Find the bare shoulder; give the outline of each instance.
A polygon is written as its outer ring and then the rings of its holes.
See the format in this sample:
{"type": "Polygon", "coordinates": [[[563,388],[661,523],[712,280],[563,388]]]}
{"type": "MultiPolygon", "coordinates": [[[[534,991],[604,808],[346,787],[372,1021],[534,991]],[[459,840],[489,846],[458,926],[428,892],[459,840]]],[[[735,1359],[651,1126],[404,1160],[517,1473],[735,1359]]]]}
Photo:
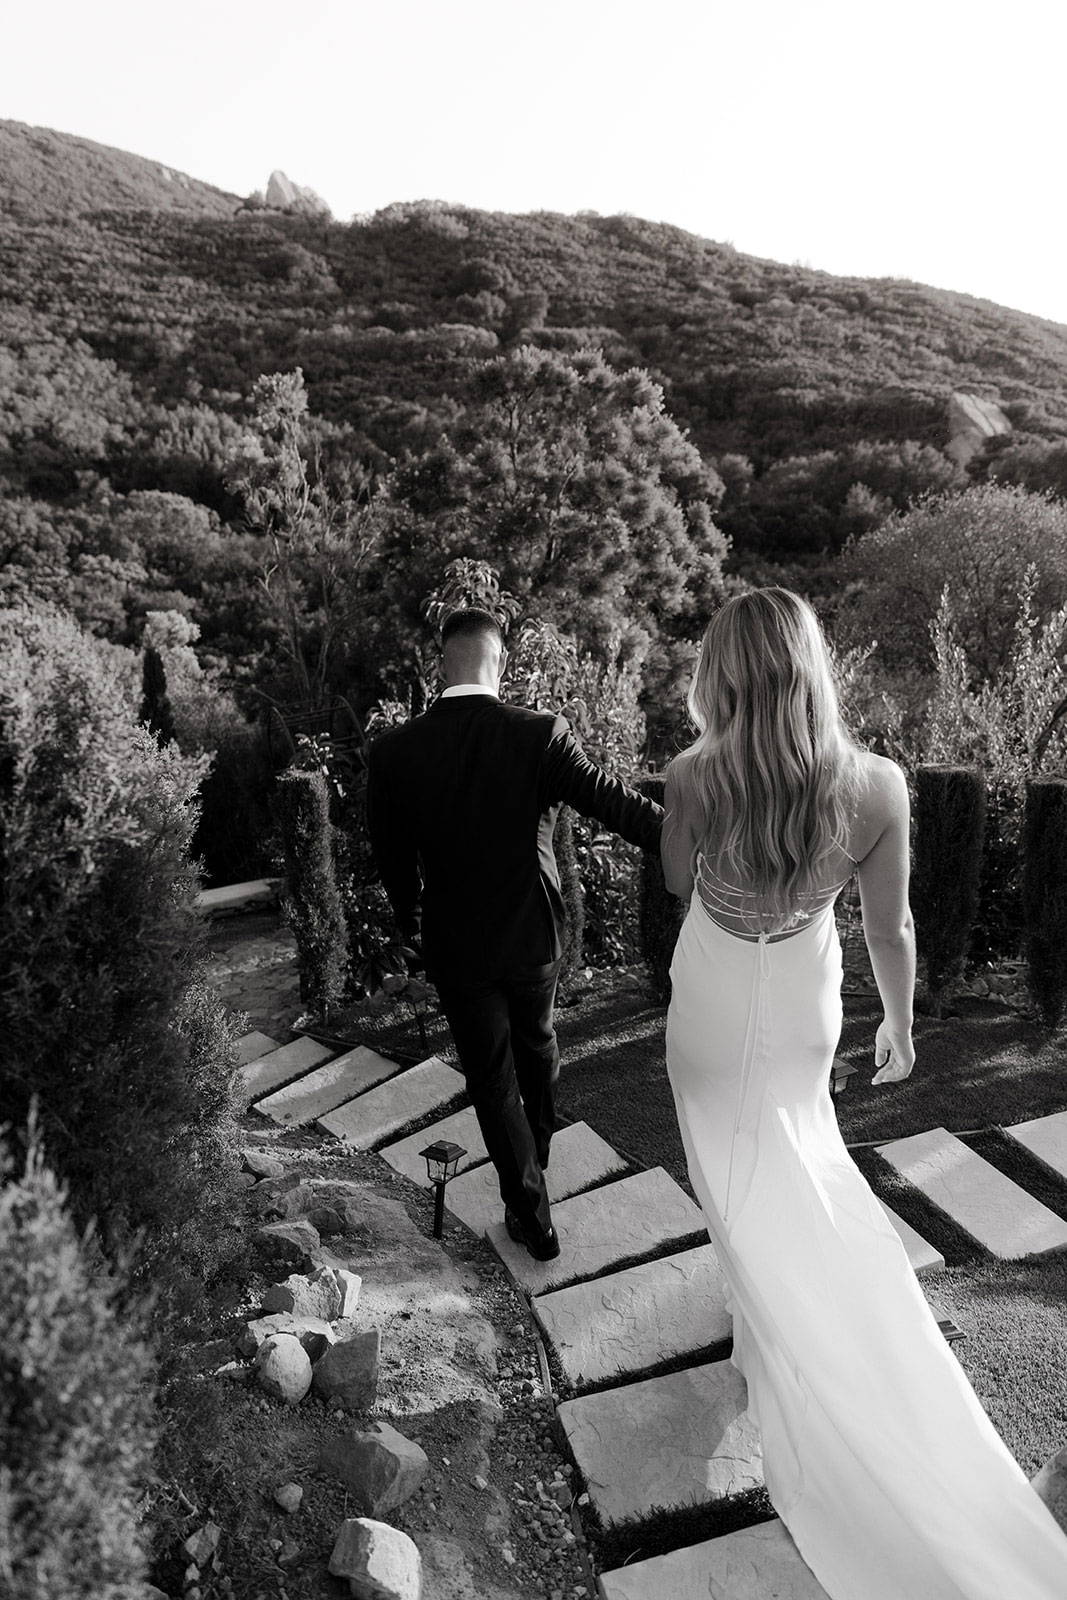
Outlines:
{"type": "Polygon", "coordinates": [[[873,847],[891,823],[907,823],[909,808],[909,798],[906,778],[900,766],[889,758],[862,750],[858,758],[858,789],[851,855],[860,861],[873,847]]]}

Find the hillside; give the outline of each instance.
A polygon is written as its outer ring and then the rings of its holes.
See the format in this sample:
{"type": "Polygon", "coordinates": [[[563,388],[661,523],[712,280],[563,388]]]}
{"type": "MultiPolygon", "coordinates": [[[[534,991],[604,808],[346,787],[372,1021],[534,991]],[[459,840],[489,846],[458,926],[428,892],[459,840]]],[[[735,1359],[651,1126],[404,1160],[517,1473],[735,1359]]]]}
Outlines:
{"type": "Polygon", "coordinates": [[[21,215],[52,215],[62,216],[107,209],[169,211],[215,216],[230,216],[239,199],[163,164],[78,137],[0,118],[0,208],[21,215]]]}

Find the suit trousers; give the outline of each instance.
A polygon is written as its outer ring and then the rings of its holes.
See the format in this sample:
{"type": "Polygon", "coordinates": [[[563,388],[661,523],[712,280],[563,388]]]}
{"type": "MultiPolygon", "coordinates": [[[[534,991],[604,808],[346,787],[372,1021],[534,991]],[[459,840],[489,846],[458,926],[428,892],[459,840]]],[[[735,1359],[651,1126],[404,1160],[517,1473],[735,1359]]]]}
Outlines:
{"type": "Polygon", "coordinates": [[[551,1215],[544,1175],[555,1125],[555,1093],[559,1075],[559,1052],[552,1019],[559,965],[558,961],[487,980],[462,980],[437,974],[437,988],[487,1151],[498,1175],[502,1202],[516,1213],[524,1225],[550,1226],[551,1215]]]}

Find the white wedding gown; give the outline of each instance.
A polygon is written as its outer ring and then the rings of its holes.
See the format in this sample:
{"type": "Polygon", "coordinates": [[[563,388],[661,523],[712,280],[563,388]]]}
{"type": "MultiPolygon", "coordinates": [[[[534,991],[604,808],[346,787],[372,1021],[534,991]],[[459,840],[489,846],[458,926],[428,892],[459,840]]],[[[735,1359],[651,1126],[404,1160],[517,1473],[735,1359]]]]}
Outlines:
{"type": "Polygon", "coordinates": [[[734,1326],[734,1363],[746,1380],[751,1413],[761,1432],[767,1493],[803,1557],[832,1600],[1066,1600],[1067,1539],[997,1434],[929,1310],[902,1244],[840,1138],[828,1078],[841,1027],[841,952],[832,907],[840,885],[826,889],[798,934],[747,939],[712,918],[739,923],[740,894],[703,871],[675,949],[666,1056],[691,1180],[725,1276],[734,1326]]]}

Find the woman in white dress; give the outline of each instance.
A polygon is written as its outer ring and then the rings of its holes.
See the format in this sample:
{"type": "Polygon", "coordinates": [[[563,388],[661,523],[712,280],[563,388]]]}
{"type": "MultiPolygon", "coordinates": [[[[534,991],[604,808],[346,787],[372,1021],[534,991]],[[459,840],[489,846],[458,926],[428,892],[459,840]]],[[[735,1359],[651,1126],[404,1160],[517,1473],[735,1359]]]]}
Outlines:
{"type": "Polygon", "coordinates": [[[666,1058],[691,1178],[726,1279],[734,1325],[734,1363],[747,1381],[750,1410],[761,1431],[767,1492],[805,1560],[832,1600],[1063,1600],[1067,1593],[1067,1539],[997,1434],[929,1311],[900,1240],[843,1144],[828,1089],[841,1024],[841,955],[832,908],[838,892],[857,869],[866,940],[885,1013],[875,1038],[875,1084],[900,1081],[912,1072],[913,931],[908,901],[908,789],[897,765],[857,749],[842,727],[825,643],[811,606],[788,590],[770,587],[733,598],[717,613],[706,632],[688,703],[700,737],[672,763],[667,776],[663,858],[668,888],[690,902],[673,961],[666,1058]]]}

